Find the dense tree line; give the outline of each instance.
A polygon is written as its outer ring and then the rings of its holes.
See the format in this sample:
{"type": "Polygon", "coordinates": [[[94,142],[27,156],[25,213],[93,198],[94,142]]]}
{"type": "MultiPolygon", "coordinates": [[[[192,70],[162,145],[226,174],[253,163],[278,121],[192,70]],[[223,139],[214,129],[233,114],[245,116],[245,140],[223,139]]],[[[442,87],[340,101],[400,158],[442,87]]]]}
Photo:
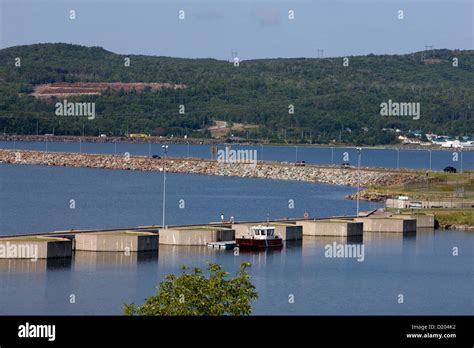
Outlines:
{"type": "Polygon", "coordinates": [[[19,134],[52,133],[74,135],[97,135],[103,133],[122,136],[125,132],[154,133],[157,129],[164,130],[164,135],[205,137],[210,135],[205,129],[215,120],[257,124],[258,128],[234,133],[235,137],[306,143],[327,143],[332,141],[356,144],[387,144],[395,141],[395,133],[384,129],[418,130],[453,135],[472,135],[474,128],[472,109],[474,105],[474,51],[434,50],[403,55],[374,55],[349,57],[349,66],[343,66],[343,58],[313,59],[268,59],[241,61],[236,67],[233,62],[208,59],[187,59],[133,55],[118,55],[98,47],[86,47],[68,44],[37,44],[0,49],[0,131],[19,134]],[[96,103],[97,116],[93,121],[83,117],[59,117],[54,114],[54,104],[62,99],[39,100],[30,95],[35,85],[55,82],[162,82],[187,84],[187,89],[136,92],[110,91],[98,96],[68,98],[68,101],[92,101],[96,103]],[[380,117],[380,104],[389,100],[400,102],[421,102],[421,116],[418,121],[408,117],[380,117]],[[179,105],[185,105],[185,114],[179,114],[179,105]],[[15,58],[21,58],[21,66],[15,66],[15,58]],[[458,58],[458,66],[453,68],[453,58],[458,58]],[[125,66],[124,60],[130,57],[130,66],[125,66]],[[294,113],[289,112],[291,104],[294,108],[294,113]]]}

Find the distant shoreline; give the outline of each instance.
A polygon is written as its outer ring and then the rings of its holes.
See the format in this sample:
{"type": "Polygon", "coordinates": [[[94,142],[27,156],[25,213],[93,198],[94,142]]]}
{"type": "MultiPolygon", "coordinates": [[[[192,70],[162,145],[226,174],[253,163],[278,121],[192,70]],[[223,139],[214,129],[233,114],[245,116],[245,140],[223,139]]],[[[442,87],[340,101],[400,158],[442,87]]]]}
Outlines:
{"type": "MultiPolygon", "coordinates": [[[[457,150],[454,148],[444,148],[436,145],[426,146],[407,144],[397,144],[369,146],[348,144],[310,144],[288,143],[274,143],[270,142],[253,140],[229,139],[190,138],[164,137],[155,136],[143,137],[127,137],[123,136],[119,137],[79,136],[69,136],[57,135],[53,136],[41,135],[10,135],[0,134],[0,141],[43,142],[76,142],[105,143],[125,143],[146,144],[150,143],[155,144],[179,144],[202,145],[231,145],[254,146],[268,146],[320,148],[342,148],[361,147],[365,149],[387,149],[394,150],[398,149],[411,150],[429,150],[450,151],[457,150]]],[[[474,151],[474,148],[463,148],[463,151],[474,151]]]]}

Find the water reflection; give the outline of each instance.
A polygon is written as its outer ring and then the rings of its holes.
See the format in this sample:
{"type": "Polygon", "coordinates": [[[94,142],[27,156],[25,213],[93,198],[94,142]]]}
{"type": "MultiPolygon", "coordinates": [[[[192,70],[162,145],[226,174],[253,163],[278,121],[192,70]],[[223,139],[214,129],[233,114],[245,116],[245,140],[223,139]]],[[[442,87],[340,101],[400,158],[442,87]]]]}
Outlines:
{"type": "Polygon", "coordinates": [[[138,263],[158,262],[158,251],[140,252],[105,252],[83,251],[75,251],[74,262],[75,267],[91,269],[95,269],[98,267],[108,266],[117,267],[135,267],[138,263]]]}
{"type": "Polygon", "coordinates": [[[384,254],[401,254],[403,251],[403,247],[408,248],[415,247],[416,243],[416,232],[406,232],[402,233],[386,232],[364,232],[363,238],[365,243],[372,253],[377,254],[383,253],[384,254]]]}
{"type": "Polygon", "coordinates": [[[435,230],[432,228],[417,228],[416,245],[416,254],[421,254],[432,253],[434,249],[435,237],[435,230]]]}
{"type": "Polygon", "coordinates": [[[72,258],[52,258],[48,259],[39,259],[35,261],[28,259],[0,259],[0,273],[8,273],[37,272],[42,272],[63,270],[67,270],[71,269],[72,263],[72,258]]]}

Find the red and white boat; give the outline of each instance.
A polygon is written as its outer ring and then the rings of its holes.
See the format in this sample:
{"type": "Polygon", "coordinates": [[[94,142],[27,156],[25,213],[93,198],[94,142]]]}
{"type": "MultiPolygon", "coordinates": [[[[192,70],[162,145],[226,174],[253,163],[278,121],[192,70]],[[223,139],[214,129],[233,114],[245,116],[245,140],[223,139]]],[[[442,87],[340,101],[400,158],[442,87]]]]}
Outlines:
{"type": "Polygon", "coordinates": [[[281,237],[275,235],[275,228],[270,226],[266,226],[258,225],[259,226],[254,226],[249,229],[249,235],[245,235],[241,237],[236,239],[236,243],[239,248],[247,248],[252,249],[267,248],[271,247],[274,248],[283,247],[283,241],[281,237]]]}

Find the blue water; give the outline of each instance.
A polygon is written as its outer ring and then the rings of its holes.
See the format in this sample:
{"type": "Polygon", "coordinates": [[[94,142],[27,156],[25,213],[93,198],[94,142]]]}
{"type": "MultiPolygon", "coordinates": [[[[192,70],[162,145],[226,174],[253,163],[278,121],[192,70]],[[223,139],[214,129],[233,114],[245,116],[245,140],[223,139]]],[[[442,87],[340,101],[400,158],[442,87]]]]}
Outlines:
{"type": "MultiPolygon", "coordinates": [[[[336,147],[332,149],[328,147],[265,146],[248,146],[232,145],[233,149],[256,150],[258,160],[267,160],[293,163],[299,159],[314,164],[340,164],[345,162],[344,153],[349,154],[348,162],[357,165],[357,153],[355,148],[336,147]]],[[[123,154],[127,152],[131,155],[146,155],[154,154],[161,155],[161,144],[103,143],[56,142],[4,142],[0,142],[0,148],[9,149],[21,149],[42,150],[64,152],[82,152],[86,153],[123,154]]],[[[374,167],[425,169],[430,169],[430,151],[421,149],[417,150],[400,149],[398,154],[396,149],[363,149],[361,160],[361,166],[374,167]]],[[[440,150],[431,150],[431,170],[441,170],[447,166],[453,166],[460,170],[462,161],[462,169],[467,170],[474,170],[474,151],[465,151],[461,154],[453,155],[454,151],[440,150]]],[[[168,156],[179,157],[211,158],[211,145],[201,145],[169,144],[168,156]]],[[[218,149],[224,149],[225,145],[219,145],[218,149]]]]}
{"type": "MultiPolygon", "coordinates": [[[[23,233],[70,229],[130,227],[157,224],[162,224],[162,211],[163,175],[159,173],[80,168],[8,165],[0,165],[0,234],[23,233]],[[75,200],[75,209],[70,208],[70,200],[75,200]]],[[[354,193],[357,189],[350,187],[260,179],[179,174],[167,173],[166,224],[180,224],[203,223],[220,220],[220,214],[224,213],[226,219],[233,215],[235,220],[261,220],[288,217],[302,217],[306,211],[313,217],[319,217],[337,215],[356,215],[356,202],[343,199],[346,195],[354,193]],[[288,207],[292,199],[294,208],[288,207]]],[[[361,202],[361,210],[369,210],[381,206],[375,203],[361,202]]]]}
{"type": "Polygon", "coordinates": [[[161,246],[158,253],[127,256],[123,253],[106,253],[78,252],[70,262],[40,261],[0,260],[0,314],[120,314],[122,303],[143,303],[144,299],[154,293],[156,285],[169,273],[179,274],[181,265],[205,267],[209,261],[221,264],[232,274],[236,272],[240,263],[245,261],[253,263],[250,274],[260,296],[253,306],[253,314],[307,315],[384,314],[390,315],[403,314],[420,315],[474,314],[473,299],[473,234],[459,231],[418,232],[416,236],[405,236],[389,234],[372,236],[364,234],[365,260],[359,263],[355,259],[329,258],[324,257],[324,246],[333,242],[335,238],[305,237],[303,243],[289,243],[280,251],[265,251],[235,255],[232,251],[221,251],[204,247],[161,246]],[[451,252],[453,245],[460,248],[460,256],[453,256],[451,252]],[[69,303],[71,293],[75,295],[76,303],[69,303]],[[403,295],[404,303],[398,303],[399,294],[403,295]],[[291,295],[295,303],[288,303],[291,295]]]}
{"type": "MultiPolygon", "coordinates": [[[[160,246],[158,252],[137,254],[77,252],[71,260],[0,260],[0,314],[120,314],[122,303],[143,303],[144,299],[154,293],[156,285],[169,273],[179,273],[181,265],[205,267],[208,262],[218,262],[234,275],[241,262],[248,261],[254,266],[249,270],[260,297],[254,304],[254,314],[474,314],[473,295],[474,233],[459,231],[419,231],[414,235],[367,233],[357,242],[334,238],[305,236],[303,242],[288,242],[282,250],[241,253],[236,257],[232,251],[214,250],[206,247],[160,246]],[[325,258],[325,245],[334,243],[361,243],[366,250],[363,263],[351,258],[325,258]],[[453,247],[459,248],[459,256],[452,256],[453,247]],[[405,303],[397,303],[401,293],[405,303]],[[70,303],[70,295],[75,295],[75,303],[70,303]],[[288,302],[291,295],[295,303],[288,302]]],[[[156,173],[77,168],[0,165],[0,234],[23,233],[78,228],[126,227],[161,223],[162,174],[156,173]],[[70,198],[76,201],[76,209],[70,209],[70,198]]],[[[167,184],[167,224],[217,221],[221,212],[239,219],[259,219],[285,217],[302,217],[306,210],[313,216],[355,214],[355,202],[343,199],[345,195],[354,192],[355,188],[297,182],[243,178],[169,174],[167,184]],[[289,209],[287,202],[294,199],[295,209],[289,209]],[[178,208],[181,198],[185,203],[185,209],[178,208]]],[[[376,208],[377,204],[362,202],[362,209],[376,208]]]]}

